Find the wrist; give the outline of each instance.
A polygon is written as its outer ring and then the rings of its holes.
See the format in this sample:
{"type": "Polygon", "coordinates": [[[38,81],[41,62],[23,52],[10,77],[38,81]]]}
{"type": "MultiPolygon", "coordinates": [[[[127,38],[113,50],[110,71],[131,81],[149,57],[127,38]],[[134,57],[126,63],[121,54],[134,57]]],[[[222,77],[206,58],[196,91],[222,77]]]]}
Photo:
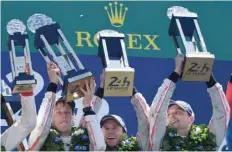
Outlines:
{"type": "Polygon", "coordinates": [[[53,83],[57,85],[59,83],[55,80],[50,80],[50,83],[53,83]]]}
{"type": "Polygon", "coordinates": [[[89,107],[90,106],[91,100],[87,99],[83,99],[83,107],[86,108],[84,107],[89,107]]]}
{"type": "Polygon", "coordinates": [[[84,109],[85,108],[91,106],[88,104],[83,104],[84,109]]]}
{"type": "Polygon", "coordinates": [[[216,81],[214,77],[213,76],[212,74],[210,77],[210,80],[207,82],[206,83],[207,87],[209,88],[213,87],[216,83],[216,81]]]}
{"type": "Polygon", "coordinates": [[[56,93],[57,89],[57,84],[51,82],[48,86],[47,91],[52,91],[50,92],[56,93]]]}
{"type": "Polygon", "coordinates": [[[100,85],[100,88],[104,88],[104,84],[102,82],[100,85]]]}
{"type": "Polygon", "coordinates": [[[93,111],[91,106],[87,106],[89,107],[84,107],[83,110],[84,116],[91,115],[95,115],[95,112],[93,111]]]}
{"type": "Polygon", "coordinates": [[[100,86],[95,93],[95,97],[96,96],[100,98],[103,98],[104,94],[104,88],[103,88],[100,86]]]}
{"type": "Polygon", "coordinates": [[[181,69],[177,68],[173,71],[175,72],[180,76],[182,72],[181,69]]]}
{"type": "Polygon", "coordinates": [[[175,72],[172,72],[168,78],[170,80],[175,83],[179,80],[180,76],[177,72],[173,71],[175,72]]]}

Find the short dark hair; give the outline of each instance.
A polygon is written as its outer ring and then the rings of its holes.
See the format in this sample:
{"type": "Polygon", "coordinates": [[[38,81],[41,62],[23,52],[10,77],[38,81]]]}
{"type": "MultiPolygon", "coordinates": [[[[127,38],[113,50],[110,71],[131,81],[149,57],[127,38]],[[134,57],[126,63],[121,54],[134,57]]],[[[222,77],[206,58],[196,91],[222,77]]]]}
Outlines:
{"type": "Polygon", "coordinates": [[[71,107],[72,111],[72,114],[74,114],[75,104],[75,102],[73,101],[66,102],[65,98],[64,97],[60,97],[56,102],[55,106],[56,106],[61,103],[64,105],[67,104],[71,107]]]}

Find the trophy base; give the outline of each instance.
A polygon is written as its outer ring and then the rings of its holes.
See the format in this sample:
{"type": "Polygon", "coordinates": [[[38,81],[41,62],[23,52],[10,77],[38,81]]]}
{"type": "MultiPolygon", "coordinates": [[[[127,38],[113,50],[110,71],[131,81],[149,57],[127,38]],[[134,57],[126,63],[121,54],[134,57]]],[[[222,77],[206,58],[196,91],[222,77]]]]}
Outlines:
{"type": "Polygon", "coordinates": [[[134,69],[129,67],[125,68],[106,68],[105,71],[105,77],[104,92],[104,96],[132,96],[134,84],[134,69]]]}
{"type": "Polygon", "coordinates": [[[214,55],[209,53],[210,52],[194,52],[190,53],[187,53],[186,55],[186,59],[183,70],[182,79],[184,81],[201,81],[206,82],[210,80],[211,72],[212,74],[212,69],[214,62],[215,57],[214,55]]]}
{"type": "Polygon", "coordinates": [[[64,86],[64,91],[63,91],[65,95],[65,100],[68,102],[72,101],[79,98],[84,97],[84,93],[79,89],[82,88],[86,90],[86,86],[85,85],[87,80],[89,84],[91,80],[94,80],[92,73],[86,70],[79,70],[78,72],[74,72],[70,75],[68,75],[65,77],[64,86]]]}
{"type": "Polygon", "coordinates": [[[14,90],[11,92],[16,93],[31,92],[33,91],[36,85],[36,79],[35,81],[34,76],[26,74],[27,73],[20,73],[19,76],[16,76],[13,83],[14,85],[12,86],[14,86],[12,90],[14,90]]]}

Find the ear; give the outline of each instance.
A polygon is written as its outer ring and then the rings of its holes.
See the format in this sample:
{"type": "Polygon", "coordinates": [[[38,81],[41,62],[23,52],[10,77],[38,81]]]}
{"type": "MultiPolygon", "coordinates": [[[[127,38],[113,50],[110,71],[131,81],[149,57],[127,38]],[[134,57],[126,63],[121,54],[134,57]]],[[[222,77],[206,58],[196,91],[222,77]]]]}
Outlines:
{"type": "Polygon", "coordinates": [[[190,116],[189,118],[192,123],[195,121],[195,117],[194,116],[190,116]]]}

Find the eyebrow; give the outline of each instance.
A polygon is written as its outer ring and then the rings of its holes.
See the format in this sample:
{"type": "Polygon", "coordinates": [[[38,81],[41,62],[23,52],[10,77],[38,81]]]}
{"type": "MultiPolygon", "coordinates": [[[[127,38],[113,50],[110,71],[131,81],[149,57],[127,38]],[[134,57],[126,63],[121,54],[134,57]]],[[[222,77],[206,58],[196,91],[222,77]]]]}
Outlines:
{"type": "MultiPolygon", "coordinates": [[[[178,111],[185,112],[183,109],[175,109],[175,111],[178,111]]],[[[167,113],[169,113],[168,110],[167,113]]]]}
{"type": "MultiPolygon", "coordinates": [[[[104,125],[103,126],[103,127],[107,127],[110,126],[106,124],[104,125]]],[[[114,127],[118,127],[120,125],[111,125],[114,127]]]]}
{"type": "MultiPolygon", "coordinates": [[[[56,107],[55,110],[61,110],[63,108],[60,107],[56,107]]],[[[73,111],[71,110],[73,109],[69,108],[67,109],[66,110],[66,111],[69,110],[73,111]]]]}

